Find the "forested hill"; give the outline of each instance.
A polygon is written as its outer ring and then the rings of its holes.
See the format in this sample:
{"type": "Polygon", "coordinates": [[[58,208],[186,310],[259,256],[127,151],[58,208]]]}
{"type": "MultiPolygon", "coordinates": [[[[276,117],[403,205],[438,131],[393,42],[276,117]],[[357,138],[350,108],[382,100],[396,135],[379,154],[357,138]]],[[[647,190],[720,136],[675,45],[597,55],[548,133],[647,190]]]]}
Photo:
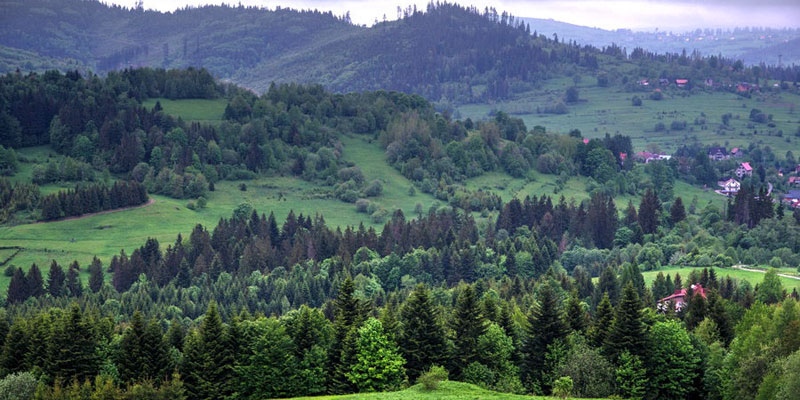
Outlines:
{"type": "MultiPolygon", "coordinates": [[[[373,28],[360,27],[330,13],[283,9],[269,10],[241,7],[209,6],[166,13],[108,6],[94,1],[72,0],[58,1],[33,0],[22,2],[6,2],[1,5],[0,45],[50,58],[76,60],[89,70],[99,73],[134,66],[177,68],[192,66],[206,68],[216,76],[259,91],[265,91],[270,82],[315,82],[340,92],[383,89],[417,93],[438,101],[440,97],[470,101],[505,97],[511,91],[545,77],[561,63],[595,66],[594,49],[585,51],[539,36],[530,36],[531,27],[506,14],[490,9],[480,11],[449,4],[429,5],[426,11],[407,9],[402,20],[375,24],[373,28]]],[[[0,57],[0,72],[10,72],[17,68],[27,71],[43,60],[12,56],[14,52],[7,49],[8,56],[0,57]]]]}

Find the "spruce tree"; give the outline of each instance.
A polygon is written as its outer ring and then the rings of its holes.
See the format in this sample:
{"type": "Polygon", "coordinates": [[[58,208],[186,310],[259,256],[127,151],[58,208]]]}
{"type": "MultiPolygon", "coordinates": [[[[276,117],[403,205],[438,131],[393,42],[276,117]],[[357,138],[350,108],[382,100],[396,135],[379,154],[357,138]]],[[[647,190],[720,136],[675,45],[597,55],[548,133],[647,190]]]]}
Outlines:
{"type": "Polygon", "coordinates": [[[634,355],[642,357],[644,354],[645,344],[645,328],[641,313],[642,305],[637,292],[632,283],[630,281],[623,290],[623,294],[619,304],[616,309],[614,319],[604,345],[606,353],[612,360],[616,360],[625,350],[634,355]]]}
{"type": "Polygon", "coordinates": [[[131,325],[123,334],[120,344],[120,350],[117,365],[121,380],[130,383],[141,382],[145,380],[159,382],[167,377],[168,356],[166,347],[159,327],[155,321],[145,322],[141,313],[137,309],[132,316],[131,325]]]}
{"type": "Polygon", "coordinates": [[[438,313],[431,299],[429,290],[422,284],[418,284],[401,309],[400,319],[402,324],[402,329],[399,340],[400,347],[406,362],[406,372],[410,382],[414,382],[421,374],[435,364],[441,365],[446,351],[445,333],[438,321],[438,313]]]}
{"type": "Polygon", "coordinates": [[[681,197],[677,197],[670,208],[670,222],[674,225],[682,221],[686,218],[686,211],[682,201],[681,197]]]}
{"type": "Polygon", "coordinates": [[[16,268],[10,281],[7,293],[7,300],[9,304],[20,303],[24,301],[30,296],[28,288],[27,280],[24,273],[21,268],[16,268]]]}
{"type": "Polygon", "coordinates": [[[77,304],[73,303],[65,314],[53,322],[50,334],[47,341],[45,371],[51,378],[60,378],[65,382],[71,382],[75,380],[82,382],[93,377],[97,374],[99,365],[96,352],[97,343],[91,323],[84,317],[82,311],[77,304]]]}
{"type": "Polygon", "coordinates": [[[233,371],[233,355],[228,345],[228,337],[215,303],[212,300],[199,328],[191,333],[186,339],[184,347],[184,356],[181,370],[184,380],[188,397],[195,399],[219,399],[224,398],[232,393],[233,371]]]}
{"type": "Polygon", "coordinates": [[[92,261],[88,269],[89,273],[89,287],[92,292],[95,293],[99,292],[102,288],[104,281],[104,276],[102,264],[100,260],[95,256],[92,261]]]}
{"type": "Polygon", "coordinates": [[[40,297],[45,293],[43,284],[43,280],[41,272],[37,265],[34,262],[29,270],[26,277],[26,281],[28,288],[28,293],[30,297],[40,297]]]}
{"type": "Polygon", "coordinates": [[[62,296],[64,293],[64,289],[66,276],[62,268],[56,261],[57,260],[52,260],[48,273],[47,286],[47,291],[50,295],[52,297],[56,298],[62,296]]]}
{"type": "Polygon", "coordinates": [[[581,334],[585,334],[588,325],[587,318],[587,314],[579,297],[578,296],[577,290],[573,290],[570,295],[567,305],[566,310],[567,324],[570,330],[581,334]]]}
{"type": "Polygon", "coordinates": [[[595,311],[595,315],[589,335],[592,346],[599,347],[604,344],[607,337],[614,318],[614,309],[607,293],[604,293],[602,298],[595,311]]]}
{"type": "Polygon", "coordinates": [[[661,210],[661,204],[655,192],[651,189],[647,189],[647,190],[642,198],[639,208],[638,217],[639,223],[644,234],[654,234],[658,229],[661,210]]]}
{"type": "Polygon", "coordinates": [[[550,373],[547,369],[546,357],[550,346],[566,338],[569,329],[564,323],[560,297],[550,282],[546,281],[539,287],[536,304],[532,307],[528,317],[528,324],[525,341],[523,348],[523,381],[536,391],[543,393],[549,393],[551,384],[550,373]]]}
{"type": "Polygon", "coordinates": [[[480,306],[475,291],[471,285],[466,285],[458,297],[456,302],[453,319],[451,325],[453,334],[452,341],[454,345],[452,357],[450,356],[452,377],[456,380],[461,380],[463,370],[471,363],[478,360],[479,356],[477,352],[478,338],[486,332],[487,326],[486,320],[481,313],[480,306]]]}
{"type": "Polygon", "coordinates": [[[66,279],[66,287],[68,295],[74,297],[81,297],[83,293],[83,286],[79,276],[79,270],[77,266],[77,262],[74,262],[72,266],[70,266],[66,279]]]}
{"type": "Polygon", "coordinates": [[[364,306],[361,301],[354,296],[354,284],[351,278],[347,277],[342,283],[334,301],[334,341],[329,353],[328,367],[329,377],[329,393],[347,393],[355,391],[355,387],[346,375],[355,359],[355,347],[357,335],[357,329],[365,317],[364,306]]]}

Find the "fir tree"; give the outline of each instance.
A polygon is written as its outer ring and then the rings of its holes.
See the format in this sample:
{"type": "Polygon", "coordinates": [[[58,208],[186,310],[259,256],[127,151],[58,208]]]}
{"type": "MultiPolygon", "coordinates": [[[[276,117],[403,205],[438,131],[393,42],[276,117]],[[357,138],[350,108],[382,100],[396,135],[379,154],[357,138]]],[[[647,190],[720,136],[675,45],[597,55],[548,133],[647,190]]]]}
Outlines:
{"type": "Polygon", "coordinates": [[[329,388],[330,393],[348,393],[356,389],[346,375],[355,359],[355,344],[358,327],[364,319],[364,305],[354,295],[354,283],[349,277],[344,280],[334,301],[334,341],[329,354],[328,370],[330,375],[329,388]]]}
{"type": "Polygon", "coordinates": [[[451,363],[451,372],[455,380],[460,380],[464,369],[471,363],[477,361],[479,356],[477,353],[478,338],[486,332],[487,326],[486,320],[480,311],[480,308],[475,291],[471,285],[466,285],[457,298],[451,327],[454,334],[452,341],[454,345],[453,353],[450,359],[451,363]]]}
{"type": "Polygon", "coordinates": [[[53,259],[48,273],[47,286],[47,290],[51,297],[57,298],[64,294],[64,288],[66,276],[62,268],[56,261],[53,259]]]}
{"type": "Polygon", "coordinates": [[[550,351],[549,347],[566,338],[569,329],[564,323],[560,299],[552,284],[546,281],[539,287],[536,304],[532,307],[528,317],[528,324],[525,341],[523,348],[523,379],[534,389],[543,393],[549,393],[551,384],[550,375],[551,371],[547,371],[546,354],[550,351]]]}
{"type": "Polygon", "coordinates": [[[645,327],[643,322],[641,313],[642,305],[637,292],[632,283],[628,283],[623,290],[623,294],[619,304],[616,309],[615,315],[609,332],[606,338],[604,347],[606,352],[612,360],[616,360],[624,351],[628,351],[633,355],[642,356],[645,348],[645,327]]]}
{"type": "Polygon", "coordinates": [[[103,283],[105,279],[103,276],[103,263],[96,256],[92,258],[92,262],[89,266],[89,289],[94,293],[99,292],[103,287],[103,283]]]}
{"type": "Polygon", "coordinates": [[[66,288],[69,295],[73,297],[81,297],[83,293],[83,286],[79,274],[79,270],[77,266],[77,261],[71,265],[67,274],[66,281],[66,288]]]}
{"type": "Polygon", "coordinates": [[[591,329],[589,333],[589,337],[593,346],[598,347],[602,346],[604,344],[607,337],[614,318],[614,310],[607,293],[604,293],[602,298],[597,307],[591,329]]]}
{"type": "Polygon", "coordinates": [[[65,314],[53,323],[52,330],[47,341],[45,371],[51,378],[60,378],[65,382],[71,382],[75,380],[82,382],[95,376],[98,371],[99,364],[96,352],[97,342],[90,322],[83,317],[83,312],[74,302],[65,314]]]}
{"type": "Polygon", "coordinates": [[[30,297],[38,297],[42,296],[45,292],[43,285],[43,280],[41,272],[37,265],[34,262],[29,270],[26,277],[26,281],[28,289],[28,293],[30,297]]]}
{"type": "Polygon", "coordinates": [[[424,285],[418,284],[401,309],[401,317],[402,329],[399,340],[400,348],[406,360],[406,372],[411,383],[434,364],[439,364],[443,361],[446,349],[444,329],[439,325],[436,309],[432,302],[428,289],[424,285]]]}
{"type": "Polygon", "coordinates": [[[26,278],[24,273],[21,268],[16,268],[11,278],[7,293],[7,300],[9,304],[24,302],[30,295],[26,278]]]}

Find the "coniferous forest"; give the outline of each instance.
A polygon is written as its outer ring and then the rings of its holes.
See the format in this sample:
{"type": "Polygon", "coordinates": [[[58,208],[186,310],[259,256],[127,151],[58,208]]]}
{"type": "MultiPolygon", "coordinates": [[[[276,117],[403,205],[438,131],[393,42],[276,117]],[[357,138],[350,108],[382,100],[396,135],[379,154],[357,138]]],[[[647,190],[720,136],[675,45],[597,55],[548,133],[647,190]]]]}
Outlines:
{"type": "MultiPolygon", "coordinates": [[[[147,204],[151,195],[190,200],[200,208],[221,183],[287,177],[318,187],[331,204],[346,204],[370,215],[373,224],[331,225],[324,209],[312,215],[292,211],[285,217],[243,203],[213,225],[200,224],[166,242],[152,237],[111,257],[62,264],[49,258],[25,267],[2,262],[8,286],[0,312],[0,398],[75,399],[255,399],[391,391],[445,377],[500,392],[585,398],[666,399],[790,399],[795,397],[800,360],[800,308],[797,291],[786,289],[779,276],[800,265],[800,212],[780,202],[779,195],[792,187],[775,177],[796,167],[794,156],[754,141],[746,152],[755,171],[722,206],[681,197],[675,186],[712,187],[739,164],[735,159],[713,161],[700,143],[688,141],[667,159],[637,164],[632,137],[618,134],[585,138],[581,131],[552,132],[501,111],[483,120],[460,119],[430,102],[430,97],[501,98],[565,65],[596,72],[598,59],[615,56],[668,72],[704,68],[718,79],[782,79],[788,83],[775,89],[796,94],[797,67],[752,68],[720,57],[651,54],[640,48],[629,56],[616,46],[600,49],[550,41],[508,15],[433,4],[426,13],[409,11],[404,21],[427,33],[451,14],[497,30],[480,36],[501,42],[489,55],[459,50],[442,58],[404,60],[414,65],[400,68],[422,86],[407,88],[397,74],[347,93],[318,84],[272,83],[261,94],[217,79],[207,68],[126,68],[99,74],[82,71],[12,72],[0,77],[0,218],[3,227],[39,223],[147,204]],[[435,197],[437,206],[414,211],[372,209],[370,200],[382,195],[384,181],[367,179],[358,164],[344,157],[346,136],[380,146],[386,163],[412,185],[408,190],[435,197]],[[510,198],[465,185],[470,179],[496,173],[524,181],[533,172],[556,177],[557,191],[510,198]],[[188,120],[164,112],[165,100],[223,100],[224,116],[214,124],[188,120]],[[26,147],[47,145],[53,154],[20,177],[26,147]],[[559,193],[571,178],[592,182],[585,199],[559,193]],[[730,276],[740,265],[769,267],[757,282],[730,276]],[[452,83],[469,74],[491,76],[482,95],[474,95],[471,82],[452,83]],[[668,266],[693,267],[688,275],[659,270],[668,266]],[[483,65],[491,58],[515,60],[500,66],[483,65]],[[651,283],[642,274],[659,271],[651,283]]],[[[606,83],[635,94],[641,69],[606,83]]],[[[771,124],[769,110],[752,109],[751,124],[771,124]]]]}

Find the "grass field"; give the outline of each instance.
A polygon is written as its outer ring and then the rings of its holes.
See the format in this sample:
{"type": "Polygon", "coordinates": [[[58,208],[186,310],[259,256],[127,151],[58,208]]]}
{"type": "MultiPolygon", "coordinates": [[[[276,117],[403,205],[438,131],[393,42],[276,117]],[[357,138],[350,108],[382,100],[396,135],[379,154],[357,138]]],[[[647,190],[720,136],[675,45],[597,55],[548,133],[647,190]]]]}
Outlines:
{"type": "Polygon", "coordinates": [[[155,106],[156,102],[160,102],[165,113],[170,115],[179,116],[186,121],[193,121],[209,123],[216,123],[223,120],[224,112],[227,105],[227,99],[222,98],[209,100],[205,99],[195,99],[173,100],[163,98],[149,99],[142,103],[146,108],[151,109],[155,106]]]}
{"type": "Polygon", "coordinates": [[[500,393],[486,390],[470,384],[450,381],[445,381],[440,383],[439,387],[435,390],[429,391],[424,390],[421,385],[416,385],[404,390],[396,392],[368,393],[364,393],[348,395],[330,396],[308,397],[295,398],[294,400],[408,400],[412,399],[417,400],[510,400],[520,399],[534,400],[557,399],[553,397],[531,396],[500,393]]]}
{"type": "MultiPolygon", "coordinates": [[[[729,276],[734,279],[748,281],[754,286],[762,282],[764,274],[760,272],[755,272],[729,268],[715,268],[715,270],[718,280],[729,276]]],[[[673,278],[676,273],[681,275],[684,282],[693,270],[697,270],[702,268],[686,267],[665,267],[659,270],[643,272],[644,279],[647,286],[650,287],[655,279],[658,273],[661,272],[665,275],[670,274],[673,278]]],[[[781,283],[788,293],[791,293],[794,288],[800,291],[800,280],[783,277],[780,277],[781,283]]],[[[785,271],[780,271],[780,273],[792,273],[796,274],[797,270],[789,270],[785,271]]]]}
{"type": "Polygon", "coordinates": [[[549,132],[565,133],[578,128],[585,137],[593,138],[620,133],[632,137],[635,151],[642,151],[649,145],[653,145],[670,154],[683,144],[695,140],[706,145],[715,143],[729,147],[747,147],[751,142],[771,146],[777,156],[783,157],[786,150],[800,151],[800,139],[796,134],[800,125],[800,96],[783,92],[770,92],[768,88],[771,83],[764,84],[765,92],[746,98],[733,93],[721,92],[706,92],[700,89],[692,91],[674,88],[664,90],[664,98],[659,101],[649,100],[649,91],[627,92],[618,87],[598,88],[595,77],[583,76],[577,85],[581,101],[568,107],[569,113],[561,115],[538,113],[536,109],[541,110],[562,98],[567,88],[576,84],[570,77],[545,81],[543,88],[520,94],[516,98],[490,105],[474,104],[458,106],[457,110],[461,118],[484,119],[494,110],[503,111],[522,119],[530,130],[535,125],[545,126],[549,132]],[[765,124],[752,124],[749,120],[750,111],[753,107],[773,116],[774,128],[770,128],[765,124]],[[720,135],[717,131],[722,122],[722,114],[731,113],[730,128],[720,135]],[[678,131],[670,130],[672,121],[687,121],[686,129],[678,131]],[[638,107],[631,106],[631,100],[634,95],[643,99],[643,105],[638,107]],[[665,131],[655,132],[655,125],[660,122],[667,126],[665,131]]]}

